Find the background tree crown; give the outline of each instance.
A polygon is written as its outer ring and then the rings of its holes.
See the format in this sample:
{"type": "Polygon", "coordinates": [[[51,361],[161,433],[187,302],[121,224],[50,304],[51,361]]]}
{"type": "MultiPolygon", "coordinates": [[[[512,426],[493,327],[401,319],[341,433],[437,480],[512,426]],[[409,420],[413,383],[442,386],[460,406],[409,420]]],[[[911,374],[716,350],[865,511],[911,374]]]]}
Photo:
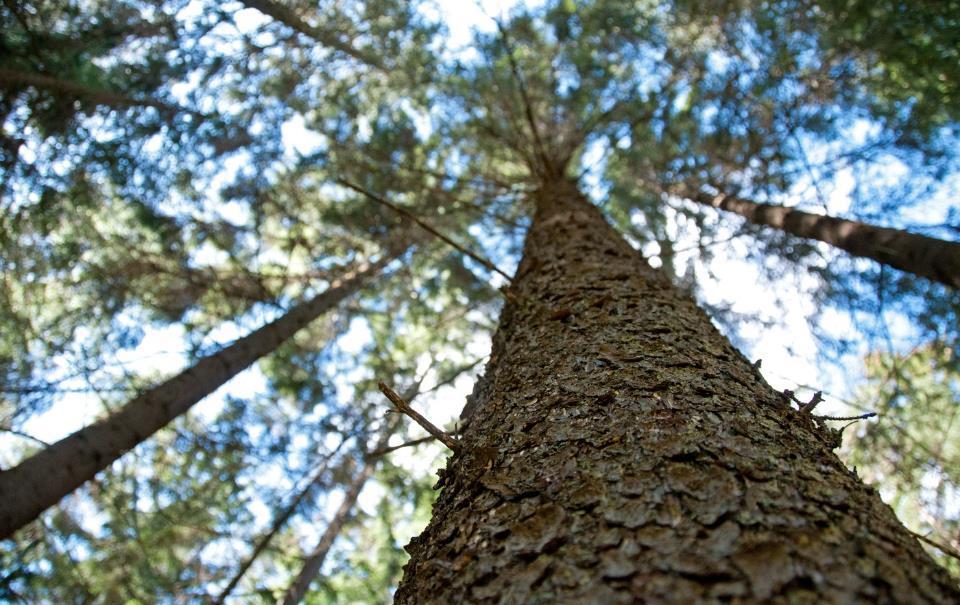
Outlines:
{"type": "MultiPolygon", "coordinates": [[[[386,404],[374,385],[380,378],[400,388],[422,379],[420,406],[452,432],[468,386],[486,356],[505,281],[490,265],[512,275],[533,209],[530,194],[552,177],[573,178],[629,241],[698,300],[736,344],[763,363],[769,382],[785,389],[815,381],[839,414],[844,401],[884,413],[878,422],[851,426],[850,460],[902,502],[921,492],[923,507],[902,506],[904,520],[956,547],[958,457],[949,450],[957,405],[958,292],[944,285],[724,214],[696,200],[721,195],[847,218],[955,241],[960,228],[957,124],[960,117],[957,2],[819,0],[603,1],[554,0],[477,10],[472,37],[463,40],[448,3],[383,0],[355,2],[53,0],[0,6],[0,389],[0,464],[6,470],[52,441],[107,413],[177,371],[327,288],[355,263],[403,250],[359,295],[309,326],[222,391],[135,449],[96,480],[16,536],[0,556],[0,596],[11,600],[65,602],[184,602],[216,594],[235,572],[235,563],[297,492],[309,494],[240,583],[237,599],[277,598],[383,426],[386,404]],[[392,202],[490,263],[485,265],[424,231],[376,199],[392,202]],[[737,270],[758,288],[730,279],[737,270]]],[[[316,602],[383,601],[398,578],[405,542],[427,522],[440,449],[428,444],[384,458],[309,598],[316,602]]],[[[391,444],[422,437],[419,428],[403,424],[391,444]]]]}

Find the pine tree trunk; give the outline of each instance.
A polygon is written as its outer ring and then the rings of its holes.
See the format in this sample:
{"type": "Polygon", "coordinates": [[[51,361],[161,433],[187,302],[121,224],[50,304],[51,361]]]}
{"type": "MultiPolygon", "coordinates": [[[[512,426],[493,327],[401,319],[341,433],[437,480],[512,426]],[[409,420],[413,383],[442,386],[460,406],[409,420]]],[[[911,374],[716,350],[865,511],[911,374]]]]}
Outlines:
{"type": "Polygon", "coordinates": [[[308,494],[322,481],[331,459],[339,450],[346,440],[342,440],[334,451],[328,454],[302,490],[300,490],[286,506],[276,514],[270,527],[256,542],[250,553],[241,563],[239,567],[227,584],[213,601],[214,605],[222,605],[240,582],[252,565],[266,549],[272,541],[296,512],[308,494]]]}
{"type": "Polygon", "coordinates": [[[163,113],[180,113],[188,111],[175,105],[167,104],[155,100],[134,98],[110,91],[92,87],[42,74],[25,72],[6,68],[0,68],[0,88],[4,88],[30,86],[47,91],[62,97],[85,99],[99,105],[110,107],[114,109],[122,109],[139,106],[152,107],[163,113]]]}
{"type": "Polygon", "coordinates": [[[382,62],[355,48],[349,43],[339,40],[336,35],[308,24],[289,8],[273,0],[241,0],[243,5],[256,10],[287,26],[297,32],[304,35],[329,48],[343,53],[363,63],[383,70],[382,62]]]}
{"type": "Polygon", "coordinates": [[[315,319],[358,290],[394,256],[387,256],[348,275],[317,296],[295,307],[281,317],[238,340],[216,353],[201,359],[189,368],[129,401],[117,412],[66,437],[10,469],[0,472],[0,539],[7,537],[115,461],[123,454],[148,438],[257,360],[271,352],[315,319]]]}
{"type": "Polygon", "coordinates": [[[761,203],[722,194],[715,196],[699,192],[687,198],[699,203],[719,208],[738,214],[754,224],[773,227],[799,237],[821,241],[842,249],[855,256],[871,259],[885,265],[939,282],[955,289],[960,289],[960,243],[941,240],[901,230],[879,227],[857,221],[813,214],[782,206],[761,203]]]}
{"type": "MultiPolygon", "coordinates": [[[[378,459],[368,457],[360,471],[356,475],[347,489],[341,504],[318,541],[317,545],[304,562],[302,569],[277,605],[296,605],[302,602],[312,581],[317,577],[334,542],[346,523],[364,486],[375,471],[378,459]]],[[[390,421],[378,440],[377,445],[370,451],[377,451],[385,447],[399,423],[395,417],[390,421]]]]}
{"type": "Polygon", "coordinates": [[[429,527],[406,548],[412,554],[394,603],[567,603],[574,604],[746,602],[807,603],[960,603],[958,589],[898,521],[889,507],[833,454],[836,436],[787,404],[714,327],[701,309],[637,254],[569,182],[553,182],[535,196],[538,208],[497,332],[487,369],[464,413],[463,452],[453,455],[441,477],[442,490],[429,527]]]}

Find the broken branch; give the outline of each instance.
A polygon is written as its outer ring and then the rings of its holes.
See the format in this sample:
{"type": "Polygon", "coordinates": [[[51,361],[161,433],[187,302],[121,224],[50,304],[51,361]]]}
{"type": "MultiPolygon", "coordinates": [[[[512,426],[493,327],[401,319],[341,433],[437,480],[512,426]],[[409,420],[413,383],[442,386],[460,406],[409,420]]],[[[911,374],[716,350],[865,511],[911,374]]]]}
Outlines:
{"type": "Polygon", "coordinates": [[[511,277],[492,263],[449,238],[427,223],[405,209],[363,188],[344,179],[337,179],[338,183],[363,195],[383,205],[413,222],[441,240],[482,265],[489,270],[502,276],[510,283],[511,277]]]}
{"type": "Polygon", "coordinates": [[[804,414],[810,414],[813,410],[819,403],[823,401],[822,391],[817,391],[813,396],[809,402],[802,404],[799,411],[804,414]]]}
{"type": "Polygon", "coordinates": [[[814,415],[819,420],[846,421],[854,421],[868,419],[879,415],[875,412],[869,412],[860,415],[854,416],[848,416],[840,417],[821,415],[814,415]]]}
{"type": "Polygon", "coordinates": [[[907,530],[919,540],[939,550],[950,557],[951,557],[960,561],[960,552],[950,546],[933,540],[917,532],[911,530],[907,530]]]}
{"type": "Polygon", "coordinates": [[[453,438],[448,434],[438,428],[423,416],[416,411],[399,395],[382,381],[378,381],[378,388],[393,404],[396,410],[401,413],[408,416],[423,428],[431,435],[450,449],[455,452],[459,452],[461,448],[459,441],[453,438]]]}

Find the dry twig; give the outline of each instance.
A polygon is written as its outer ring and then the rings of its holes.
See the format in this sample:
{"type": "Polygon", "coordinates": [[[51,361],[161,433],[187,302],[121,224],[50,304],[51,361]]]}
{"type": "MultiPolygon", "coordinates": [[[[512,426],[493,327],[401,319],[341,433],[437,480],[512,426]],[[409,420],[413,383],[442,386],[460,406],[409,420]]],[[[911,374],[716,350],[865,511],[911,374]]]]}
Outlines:
{"type": "Polygon", "coordinates": [[[957,560],[960,561],[960,553],[954,548],[948,545],[937,542],[917,532],[911,530],[907,530],[919,540],[939,550],[948,556],[957,560]]]}
{"type": "Polygon", "coordinates": [[[459,441],[455,439],[434,425],[423,416],[416,411],[398,394],[382,381],[378,381],[378,387],[381,391],[393,404],[396,410],[401,413],[408,416],[423,428],[431,435],[453,451],[458,452],[462,447],[459,441]]]}
{"type": "Polygon", "coordinates": [[[489,270],[502,276],[510,283],[511,277],[491,262],[471,251],[448,237],[404,208],[389,201],[382,197],[375,194],[360,186],[343,179],[337,179],[340,184],[361,194],[383,205],[413,222],[441,240],[482,265],[489,270]]]}

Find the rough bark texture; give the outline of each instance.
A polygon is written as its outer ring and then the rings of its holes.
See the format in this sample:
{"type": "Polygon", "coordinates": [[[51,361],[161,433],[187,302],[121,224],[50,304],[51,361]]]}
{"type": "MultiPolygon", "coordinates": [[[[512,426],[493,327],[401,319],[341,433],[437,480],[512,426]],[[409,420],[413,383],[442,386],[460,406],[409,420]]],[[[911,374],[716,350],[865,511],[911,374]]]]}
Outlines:
{"type": "Polygon", "coordinates": [[[186,111],[179,107],[153,100],[137,99],[113,92],[88,86],[74,82],[67,81],[41,74],[25,72],[11,69],[0,68],[0,87],[20,86],[31,86],[64,96],[85,99],[97,104],[117,109],[122,109],[135,106],[149,106],[166,113],[173,113],[186,111]]]}
{"type": "Polygon", "coordinates": [[[283,316],[240,339],[216,353],[202,359],[186,370],[129,401],[119,411],[64,438],[11,469],[0,472],[0,539],[7,537],[115,461],[123,454],[149,437],[253,363],[276,348],[316,318],[356,291],[392,257],[385,257],[379,261],[354,272],[315,297],[295,307],[283,316]]]}
{"type": "Polygon", "coordinates": [[[860,257],[868,258],[883,264],[960,289],[960,243],[945,241],[901,230],[879,227],[856,221],[812,214],[791,208],[755,202],[721,194],[715,196],[700,192],[688,197],[694,201],[739,214],[754,224],[774,227],[796,236],[825,242],[860,257]]]}
{"type": "Polygon", "coordinates": [[[696,303],[648,265],[577,192],[573,183],[551,183],[537,195],[538,210],[502,316],[487,369],[464,413],[463,452],[453,455],[441,477],[442,491],[427,529],[406,548],[411,554],[395,603],[508,603],[937,603],[960,602],[959,590],[896,519],[892,511],[832,454],[836,435],[786,404],[716,329],[696,303]]]}
{"type": "MultiPolygon", "coordinates": [[[[364,486],[375,471],[378,459],[368,457],[361,470],[357,473],[347,490],[341,504],[321,536],[316,547],[307,557],[299,574],[280,601],[278,605],[296,605],[302,602],[313,580],[317,577],[334,542],[346,523],[364,486]]],[[[394,418],[385,428],[372,452],[385,448],[389,440],[399,423],[394,418]]]]}
{"type": "Polygon", "coordinates": [[[357,49],[350,44],[340,40],[333,34],[308,24],[289,8],[272,0],[241,0],[242,4],[258,11],[331,49],[336,50],[354,58],[361,62],[383,70],[381,62],[369,55],[357,49]]]}

